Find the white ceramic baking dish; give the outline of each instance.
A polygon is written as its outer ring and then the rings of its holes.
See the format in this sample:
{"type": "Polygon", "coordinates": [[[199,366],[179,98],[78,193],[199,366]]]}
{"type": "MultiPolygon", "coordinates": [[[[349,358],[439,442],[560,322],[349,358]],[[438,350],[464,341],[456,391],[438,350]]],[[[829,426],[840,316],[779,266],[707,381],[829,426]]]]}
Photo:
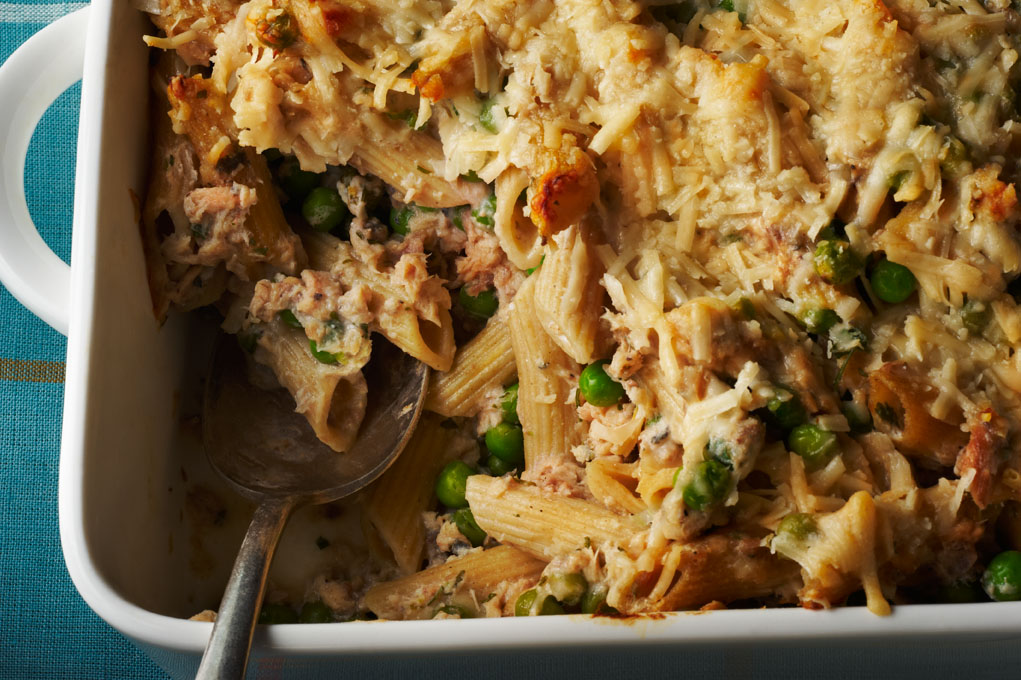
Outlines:
{"type": "MultiPolygon", "coordinates": [[[[158,329],[151,314],[133,197],[142,195],[147,164],[147,56],[141,38],[149,23],[124,0],[94,0],[92,7],[58,21],[27,42],[0,70],[0,279],[11,292],[56,329],[69,334],[59,494],[60,530],[67,567],[82,596],[100,616],[139,645],[174,677],[192,677],[212,626],[185,618],[218,598],[245,523],[244,506],[231,506],[234,522],[212,541],[196,536],[183,499],[198,486],[223,492],[195,446],[195,437],[177,425],[204,358],[201,328],[181,316],[158,329]],[[45,245],[32,226],[23,195],[24,159],[31,133],[48,104],[84,72],[78,150],[71,271],[45,245]]],[[[928,677],[957,669],[972,677],[1015,676],[1021,648],[1021,602],[897,607],[891,617],[878,618],[859,608],[817,612],[798,609],[722,611],[620,621],[571,616],[522,619],[407,622],[362,622],[261,627],[256,636],[249,677],[335,677],[339,674],[363,677],[499,677],[575,675],[642,677],[664,673],[719,675],[928,677]]],[[[274,568],[303,569],[300,558],[274,568]]],[[[295,554],[286,538],[278,556],[295,554]]]]}

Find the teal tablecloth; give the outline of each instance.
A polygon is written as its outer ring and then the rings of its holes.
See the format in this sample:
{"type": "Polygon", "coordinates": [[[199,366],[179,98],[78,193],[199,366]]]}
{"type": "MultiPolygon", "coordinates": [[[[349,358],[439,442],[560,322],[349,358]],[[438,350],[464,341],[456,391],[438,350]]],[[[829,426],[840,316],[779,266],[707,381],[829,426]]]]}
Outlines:
{"type": "MultiPolygon", "coordinates": [[[[57,483],[66,339],[33,316],[0,285],[0,679],[150,679],[167,677],[156,665],[98,617],[85,604],[71,583],[60,549],[57,516],[57,483]]],[[[48,244],[66,261],[70,254],[75,151],[80,85],[76,85],[63,95],[46,114],[33,139],[25,169],[29,211],[48,244]]],[[[87,4],[30,0],[0,0],[0,63],[24,41],[48,23],[87,4]]]]}

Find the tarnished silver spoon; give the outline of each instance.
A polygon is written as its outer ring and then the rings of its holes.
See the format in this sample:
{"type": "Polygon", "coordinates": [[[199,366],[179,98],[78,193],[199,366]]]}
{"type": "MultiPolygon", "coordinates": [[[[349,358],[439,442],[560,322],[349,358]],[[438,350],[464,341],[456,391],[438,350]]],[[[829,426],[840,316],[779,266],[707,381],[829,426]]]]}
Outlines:
{"type": "Polygon", "coordinates": [[[355,492],[379,477],[400,454],[410,437],[420,413],[428,382],[428,368],[377,335],[365,373],[369,391],[365,418],[350,452],[337,453],[317,440],[305,418],[294,411],[294,399],[285,389],[266,391],[251,386],[246,377],[245,359],[233,337],[222,336],[218,339],[207,381],[203,409],[203,437],[206,454],[213,467],[241,494],[258,504],[240,549],[197,674],[197,680],[243,678],[269,567],[280,535],[292,511],[302,505],[334,501],[355,492]]]}

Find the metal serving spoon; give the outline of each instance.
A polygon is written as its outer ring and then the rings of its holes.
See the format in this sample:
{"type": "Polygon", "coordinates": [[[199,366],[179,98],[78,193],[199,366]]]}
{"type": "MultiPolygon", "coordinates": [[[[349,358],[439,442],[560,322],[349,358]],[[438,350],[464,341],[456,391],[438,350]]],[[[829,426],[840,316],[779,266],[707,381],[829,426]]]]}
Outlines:
{"type": "Polygon", "coordinates": [[[295,413],[293,397],[283,388],[268,392],[251,386],[246,377],[245,359],[233,338],[223,335],[217,341],[205,391],[203,410],[203,439],[208,460],[233,488],[258,504],[234,565],[196,680],[244,677],[257,614],[261,606],[266,578],[278,540],[292,511],[300,505],[334,501],[358,491],[380,476],[398,456],[410,437],[420,413],[428,381],[428,368],[376,335],[370,360],[364,371],[369,390],[365,417],[351,451],[340,454],[318,441],[303,415],[295,413]]]}

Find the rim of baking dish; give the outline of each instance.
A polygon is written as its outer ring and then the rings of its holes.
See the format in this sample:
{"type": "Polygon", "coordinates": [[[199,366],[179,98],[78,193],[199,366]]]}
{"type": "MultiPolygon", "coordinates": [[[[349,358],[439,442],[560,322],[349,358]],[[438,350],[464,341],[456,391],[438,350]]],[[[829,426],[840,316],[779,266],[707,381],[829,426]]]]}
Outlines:
{"type": "MultiPolygon", "coordinates": [[[[375,621],[321,624],[288,624],[260,627],[255,644],[278,651],[315,654],[334,653],[423,652],[523,648],[697,644],[734,641],[764,643],[788,640],[800,643],[922,637],[1012,638],[1021,635],[1021,602],[898,606],[889,617],[877,617],[861,607],[816,611],[794,608],[669,613],[650,616],[616,618],[573,615],[546,617],[429,621],[375,621]]],[[[88,354],[93,321],[96,230],[81,227],[97,224],[99,163],[102,144],[103,96],[107,86],[109,41],[113,35],[114,3],[110,0],[93,1],[86,44],[77,159],[72,254],[72,287],[59,487],[59,519],[61,539],[68,570],[81,596],[100,617],[129,638],[157,647],[195,653],[203,651],[213,624],[156,614],[127,601],[99,574],[87,543],[83,522],[84,476],[85,395],[89,377],[88,354]]]]}

